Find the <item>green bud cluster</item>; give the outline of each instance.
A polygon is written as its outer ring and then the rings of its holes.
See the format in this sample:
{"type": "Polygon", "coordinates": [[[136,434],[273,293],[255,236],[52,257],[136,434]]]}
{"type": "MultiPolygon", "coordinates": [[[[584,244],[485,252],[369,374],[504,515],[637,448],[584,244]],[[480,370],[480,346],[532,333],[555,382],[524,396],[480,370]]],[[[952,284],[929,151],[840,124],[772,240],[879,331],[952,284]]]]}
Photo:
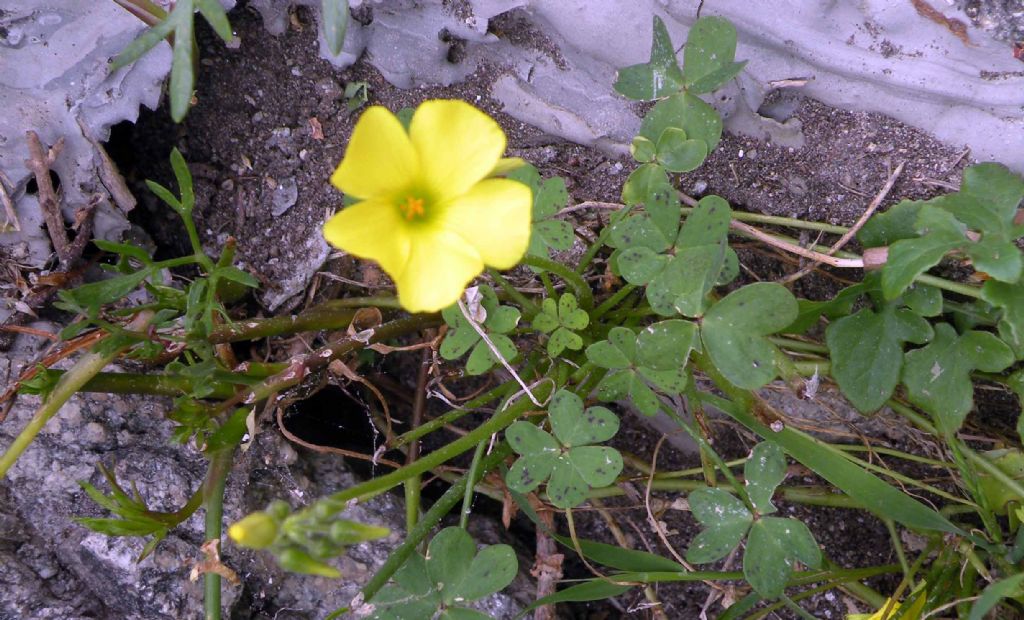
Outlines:
{"type": "Polygon", "coordinates": [[[325,561],[343,554],[347,546],[387,536],[391,532],[386,528],[335,518],[339,508],[320,502],[308,509],[293,513],[287,503],[275,500],[263,511],[254,512],[229,527],[229,536],[239,546],[254,549],[266,549],[273,553],[282,567],[292,572],[336,578],[341,576],[340,572],[325,561]]]}

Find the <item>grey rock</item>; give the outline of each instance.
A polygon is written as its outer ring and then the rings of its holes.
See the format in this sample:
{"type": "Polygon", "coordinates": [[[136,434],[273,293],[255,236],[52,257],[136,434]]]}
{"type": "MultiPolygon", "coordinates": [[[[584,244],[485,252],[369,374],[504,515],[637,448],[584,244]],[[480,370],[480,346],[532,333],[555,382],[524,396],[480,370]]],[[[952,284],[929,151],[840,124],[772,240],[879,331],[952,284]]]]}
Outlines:
{"type": "Polygon", "coordinates": [[[272,190],[271,200],[272,206],[272,214],[276,217],[282,215],[297,202],[298,194],[298,189],[297,182],[293,176],[278,182],[276,188],[272,190]]]}
{"type": "MultiPolygon", "coordinates": [[[[0,485],[0,616],[0,620],[32,618],[123,618],[129,620],[171,620],[202,617],[202,583],[189,581],[189,571],[199,558],[204,529],[201,511],[173,530],[148,559],[136,561],[145,543],[139,538],[107,537],[73,522],[75,516],[110,517],[87,497],[77,482],[84,479],[105,492],[108,486],[96,467],[100,462],[111,468],[125,489],[134,485],[152,510],[173,511],[183,506],[205,476],[205,460],[190,447],[170,444],[172,423],[163,417],[172,405],[168,399],[100,394],[77,395],[53,418],[0,485]]],[[[388,493],[348,508],[342,517],[389,528],[393,532],[384,539],[355,545],[333,563],[343,572],[343,579],[335,580],[285,573],[269,554],[240,549],[225,542],[221,559],[242,578],[242,586],[223,585],[225,617],[271,618],[281,609],[289,609],[295,618],[321,618],[338,607],[347,606],[403,539],[404,509],[400,500],[388,493]]],[[[225,524],[280,498],[299,508],[323,496],[360,482],[341,458],[294,448],[270,425],[256,435],[246,452],[238,452],[225,492],[225,524]]],[[[5,449],[34,413],[40,399],[23,396],[0,427],[0,450],[5,449]]],[[[515,598],[502,593],[485,601],[498,618],[511,618],[522,608],[515,598]]],[[[24,338],[17,339],[15,352],[22,357],[31,353],[24,338]]],[[[520,581],[519,600],[526,601],[529,581],[520,581]]],[[[20,357],[9,370],[16,374],[26,358],[20,357]]],[[[500,542],[493,532],[484,543],[500,542]]]]}

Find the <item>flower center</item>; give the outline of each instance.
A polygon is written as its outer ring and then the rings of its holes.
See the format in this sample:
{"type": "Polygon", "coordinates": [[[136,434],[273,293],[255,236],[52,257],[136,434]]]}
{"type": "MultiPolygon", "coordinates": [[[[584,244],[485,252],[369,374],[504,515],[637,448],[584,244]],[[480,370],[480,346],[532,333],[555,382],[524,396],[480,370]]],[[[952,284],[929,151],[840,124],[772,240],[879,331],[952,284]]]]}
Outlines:
{"type": "Polygon", "coordinates": [[[424,200],[413,196],[406,196],[405,201],[398,206],[407,221],[411,221],[416,218],[425,216],[424,200]]]}

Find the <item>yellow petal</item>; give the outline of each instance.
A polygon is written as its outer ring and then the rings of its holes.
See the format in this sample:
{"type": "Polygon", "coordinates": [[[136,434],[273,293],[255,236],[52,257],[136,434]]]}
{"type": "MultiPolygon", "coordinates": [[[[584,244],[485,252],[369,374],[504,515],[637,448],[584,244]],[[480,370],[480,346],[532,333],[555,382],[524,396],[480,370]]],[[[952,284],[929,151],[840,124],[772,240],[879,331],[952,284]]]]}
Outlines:
{"type": "Polygon", "coordinates": [[[506,158],[501,158],[488,175],[489,177],[498,176],[502,176],[527,164],[527,163],[524,159],[517,157],[510,157],[506,158]]]}
{"type": "Polygon", "coordinates": [[[404,270],[410,254],[410,236],[407,225],[401,218],[397,208],[392,204],[381,201],[370,200],[361,202],[346,208],[329,219],[324,226],[324,238],[332,245],[348,253],[358,257],[377,261],[386,272],[394,279],[404,270]]]}
{"type": "Polygon", "coordinates": [[[367,109],[359,119],[352,133],[344,158],[331,177],[331,183],[345,193],[358,198],[366,198],[390,196],[408,186],[412,180],[418,178],[419,164],[416,152],[402,124],[391,112],[380,106],[374,106],[367,109]]]}
{"type": "Polygon", "coordinates": [[[506,146],[505,134],[498,124],[483,112],[463,101],[449,100],[432,100],[422,103],[414,114],[410,124],[409,135],[419,157],[423,182],[429,185],[436,199],[442,200],[462,194],[488,175],[497,165],[506,146]]]}
{"type": "Polygon", "coordinates": [[[462,195],[449,201],[441,208],[440,223],[444,228],[457,234],[476,250],[485,264],[500,269],[508,269],[518,263],[527,250],[531,230],[532,198],[530,189],[524,184],[509,179],[487,179],[477,184],[462,195]]]}
{"type": "Polygon", "coordinates": [[[457,301],[470,281],[482,271],[483,264],[477,252],[458,235],[441,229],[421,232],[413,239],[409,260],[404,271],[396,279],[400,304],[410,312],[435,312],[453,304],[457,301]]]}

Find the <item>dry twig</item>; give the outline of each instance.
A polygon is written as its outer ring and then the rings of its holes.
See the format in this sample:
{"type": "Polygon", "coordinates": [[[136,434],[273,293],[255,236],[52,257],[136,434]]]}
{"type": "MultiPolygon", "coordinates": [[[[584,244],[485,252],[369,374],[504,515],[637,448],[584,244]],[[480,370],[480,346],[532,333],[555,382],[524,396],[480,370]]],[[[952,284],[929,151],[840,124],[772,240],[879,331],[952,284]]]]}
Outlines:
{"type": "MultiPolygon", "coordinates": [[[[904,168],[905,163],[900,163],[890,175],[885,183],[853,226],[832,245],[826,254],[832,256],[846,245],[866,223],[879,207],[891,190],[904,168]]],[[[788,283],[798,280],[819,267],[821,261],[815,260],[797,271],[781,279],[780,283],[788,283]]]]}

